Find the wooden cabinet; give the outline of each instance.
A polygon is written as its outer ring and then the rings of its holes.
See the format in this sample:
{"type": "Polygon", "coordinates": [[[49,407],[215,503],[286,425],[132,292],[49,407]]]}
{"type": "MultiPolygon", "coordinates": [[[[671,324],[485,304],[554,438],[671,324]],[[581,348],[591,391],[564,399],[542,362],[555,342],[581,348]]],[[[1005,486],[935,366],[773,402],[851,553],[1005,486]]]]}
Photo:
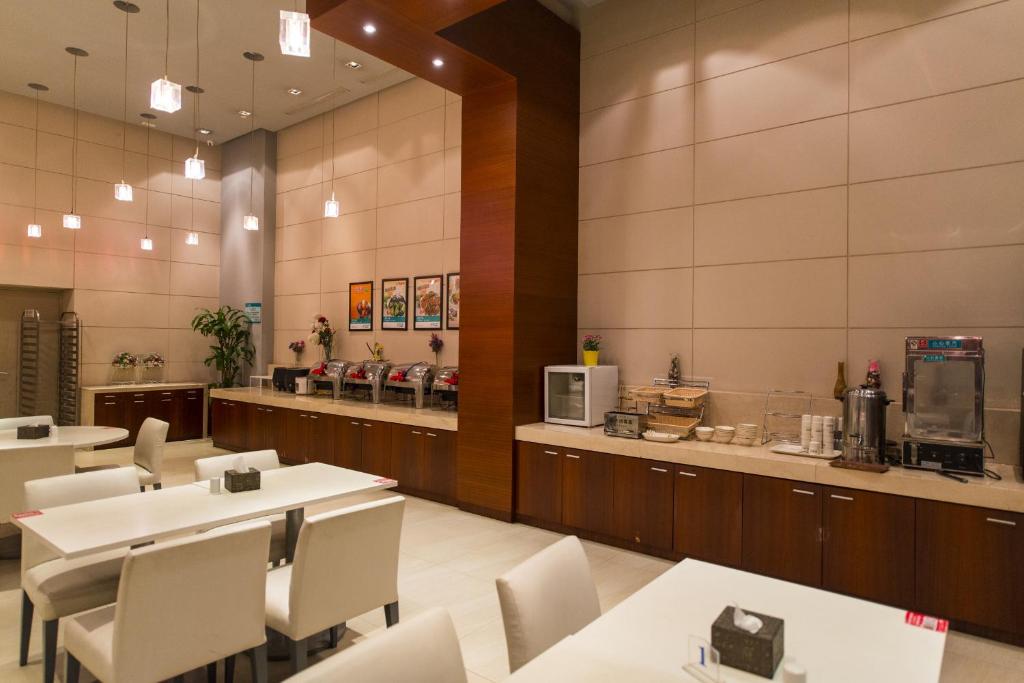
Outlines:
{"type": "Polygon", "coordinates": [[[205,395],[203,389],[177,389],[176,412],[172,427],[175,436],[172,440],[187,440],[203,438],[203,420],[205,409],[205,395]]]}
{"type": "Polygon", "coordinates": [[[360,420],[361,430],[361,471],[390,478],[395,478],[395,473],[392,467],[391,448],[391,424],[383,422],[368,420],[360,420]]]}
{"type": "Polygon", "coordinates": [[[425,490],[429,493],[435,494],[441,502],[455,503],[457,498],[456,463],[456,454],[455,433],[447,430],[425,430],[424,435],[426,469],[425,490]]]}
{"type": "Polygon", "coordinates": [[[825,589],[904,608],[913,607],[915,588],[914,553],[914,501],[908,498],[862,491],[827,487],[822,490],[823,528],[822,567],[822,585],[825,589]]]}
{"type": "Polygon", "coordinates": [[[391,428],[391,466],[401,490],[445,502],[452,502],[455,498],[454,450],[450,432],[405,425],[394,424],[391,428]]]}
{"type": "Polygon", "coordinates": [[[916,606],[921,612],[997,631],[988,635],[1014,634],[1013,640],[1019,644],[1024,638],[1024,594],[1021,590],[1021,581],[1024,574],[1024,515],[940,502],[916,500],[916,606]]]}
{"type": "Polygon", "coordinates": [[[97,394],[94,403],[94,415],[93,424],[97,426],[122,427],[124,423],[127,395],[122,393],[97,394]]]}
{"type": "Polygon", "coordinates": [[[562,503],[561,516],[563,525],[604,535],[612,534],[613,510],[613,455],[588,451],[567,450],[562,453],[562,503]]]}
{"type": "Polygon", "coordinates": [[[96,448],[114,448],[134,445],[140,428],[147,417],[152,417],[169,423],[167,441],[203,438],[203,404],[205,397],[203,389],[169,390],[152,390],[102,393],[95,396],[93,424],[99,426],[107,426],[123,428],[129,431],[128,439],[96,448]]]}
{"type": "Polygon", "coordinates": [[[744,475],[743,489],[742,540],[742,569],[811,586],[820,586],[822,575],[821,526],[822,514],[821,498],[822,489],[816,485],[793,481],[749,475],[744,475]]]}
{"type": "Polygon", "coordinates": [[[213,442],[215,446],[229,450],[242,451],[247,450],[248,414],[249,410],[246,403],[221,399],[214,399],[212,408],[213,412],[213,442]]]}
{"type": "Polygon", "coordinates": [[[126,414],[124,428],[128,429],[129,433],[128,440],[119,443],[122,445],[134,444],[141,426],[145,419],[149,414],[153,407],[155,402],[147,396],[147,392],[128,392],[126,400],[126,414]]]}
{"type": "Polygon", "coordinates": [[[676,465],[674,491],[674,533],[673,550],[682,555],[729,566],[739,566],[741,562],[741,551],[743,508],[743,475],[739,473],[685,465],[676,465]]]}
{"type": "Polygon", "coordinates": [[[287,430],[287,416],[291,411],[274,407],[249,404],[247,450],[275,450],[278,454],[279,459],[285,462],[291,462],[288,449],[289,442],[287,430]]]}
{"type": "Polygon", "coordinates": [[[289,462],[300,463],[320,462],[334,465],[334,450],[330,415],[303,410],[291,410],[287,412],[286,425],[287,441],[286,458],[289,462]]]}
{"type": "Polygon", "coordinates": [[[640,549],[647,547],[668,551],[672,550],[673,536],[673,512],[674,468],[672,464],[638,458],[615,456],[613,472],[613,535],[640,549]]]}
{"type": "Polygon", "coordinates": [[[359,420],[339,415],[335,420],[334,430],[335,434],[334,443],[334,460],[336,465],[344,468],[362,471],[362,424],[359,420]]]}
{"type": "Polygon", "coordinates": [[[515,466],[515,515],[550,524],[560,524],[562,516],[562,461],[564,457],[564,450],[540,444],[525,442],[518,442],[515,466]]]}

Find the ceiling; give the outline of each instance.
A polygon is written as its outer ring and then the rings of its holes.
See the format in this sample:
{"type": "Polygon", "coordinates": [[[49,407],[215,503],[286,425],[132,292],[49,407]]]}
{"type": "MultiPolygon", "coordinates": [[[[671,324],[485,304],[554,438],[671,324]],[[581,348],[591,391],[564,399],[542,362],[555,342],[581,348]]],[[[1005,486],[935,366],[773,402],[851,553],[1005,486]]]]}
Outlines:
{"type": "MultiPolygon", "coordinates": [[[[213,129],[212,139],[218,144],[249,131],[250,122],[236,112],[250,109],[251,64],[241,56],[245,50],[261,52],[267,58],[256,66],[255,127],[278,130],[339,105],[406,80],[412,76],[372,56],[337,42],[335,69],[333,39],[313,30],[311,58],[283,56],[278,45],[278,11],[292,8],[294,0],[199,0],[200,85],[207,91],[200,97],[201,127],[213,129]],[[355,71],[343,65],[351,59],[364,65],[355,71]],[[301,96],[287,94],[289,87],[303,90],[301,96]]],[[[125,14],[114,7],[111,0],[4,0],[0,5],[0,89],[28,96],[34,94],[25,84],[34,81],[50,86],[42,98],[71,107],[73,58],[63,49],[69,45],[86,49],[91,56],[79,59],[78,102],[82,110],[120,120],[122,116],[125,14]]],[[[164,74],[165,0],[133,0],[142,11],[129,17],[127,120],[138,124],[141,111],[157,114],[156,129],[189,137],[193,135],[193,94],[182,91],[182,109],[173,114],[149,110],[149,84],[164,74]]],[[[171,1],[169,79],[184,86],[195,82],[196,44],[196,0],[171,1]]]]}

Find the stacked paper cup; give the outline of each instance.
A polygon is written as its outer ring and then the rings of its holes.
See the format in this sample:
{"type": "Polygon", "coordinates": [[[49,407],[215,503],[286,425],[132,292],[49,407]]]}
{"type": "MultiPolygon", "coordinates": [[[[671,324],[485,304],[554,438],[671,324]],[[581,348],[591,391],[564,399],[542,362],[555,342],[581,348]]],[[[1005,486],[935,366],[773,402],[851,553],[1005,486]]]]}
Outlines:
{"type": "Polygon", "coordinates": [[[811,435],[808,451],[809,454],[814,455],[820,454],[823,440],[823,420],[822,416],[814,415],[811,422],[811,435]]]}
{"type": "Polygon", "coordinates": [[[811,439],[812,415],[808,414],[801,415],[801,449],[804,451],[808,451],[811,439]]]}
{"type": "Polygon", "coordinates": [[[821,452],[828,454],[832,453],[835,428],[835,416],[823,416],[822,443],[821,452]]]}

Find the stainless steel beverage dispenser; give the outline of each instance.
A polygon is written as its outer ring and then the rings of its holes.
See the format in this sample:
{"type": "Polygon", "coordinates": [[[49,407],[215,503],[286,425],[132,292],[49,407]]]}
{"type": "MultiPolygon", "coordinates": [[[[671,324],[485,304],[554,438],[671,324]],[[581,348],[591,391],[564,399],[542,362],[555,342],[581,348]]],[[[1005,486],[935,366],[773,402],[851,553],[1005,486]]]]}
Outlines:
{"type": "Polygon", "coordinates": [[[892,402],[881,389],[863,385],[847,390],[844,397],[843,413],[843,459],[849,462],[884,464],[886,447],[886,416],[887,406],[892,402]]]}

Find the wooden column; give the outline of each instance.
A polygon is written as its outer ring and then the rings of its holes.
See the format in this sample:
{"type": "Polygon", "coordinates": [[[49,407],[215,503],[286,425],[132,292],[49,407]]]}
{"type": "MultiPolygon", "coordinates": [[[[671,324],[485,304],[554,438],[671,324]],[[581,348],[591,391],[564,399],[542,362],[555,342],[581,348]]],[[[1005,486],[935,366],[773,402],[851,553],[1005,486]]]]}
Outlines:
{"type": "Polygon", "coordinates": [[[461,267],[460,398],[457,450],[458,501],[462,508],[511,521],[514,498],[514,426],[542,419],[543,365],[574,362],[576,353],[578,163],[579,118],[579,33],[533,0],[310,0],[308,6],[315,28],[463,96],[461,267]],[[378,31],[370,37],[361,30],[366,22],[374,23],[378,31]],[[439,56],[446,61],[441,69],[430,63],[439,56]]]}

